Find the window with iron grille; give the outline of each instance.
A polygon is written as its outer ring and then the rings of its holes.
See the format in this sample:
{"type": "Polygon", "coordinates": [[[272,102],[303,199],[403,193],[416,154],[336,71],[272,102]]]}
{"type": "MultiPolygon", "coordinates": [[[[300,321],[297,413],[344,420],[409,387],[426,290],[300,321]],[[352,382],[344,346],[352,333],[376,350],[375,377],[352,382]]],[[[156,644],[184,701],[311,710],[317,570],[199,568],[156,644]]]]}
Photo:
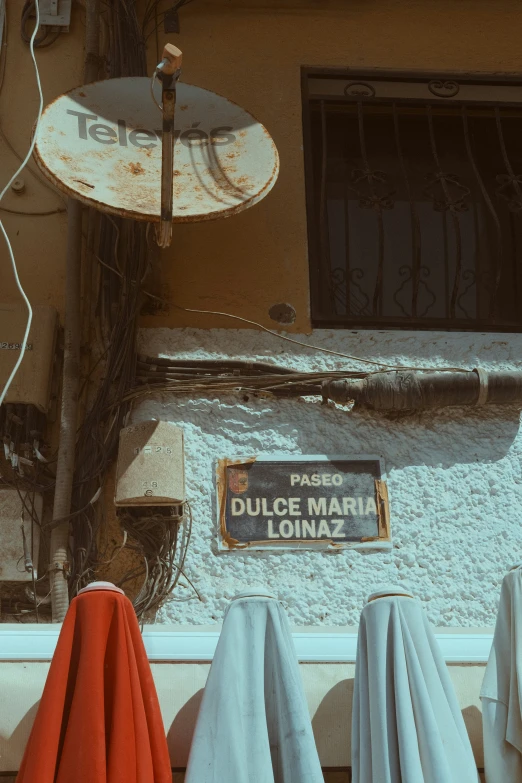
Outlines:
{"type": "Polygon", "coordinates": [[[499,331],[522,331],[522,78],[467,75],[454,76],[379,72],[313,71],[303,70],[303,97],[312,312],[314,326],[499,331]]]}

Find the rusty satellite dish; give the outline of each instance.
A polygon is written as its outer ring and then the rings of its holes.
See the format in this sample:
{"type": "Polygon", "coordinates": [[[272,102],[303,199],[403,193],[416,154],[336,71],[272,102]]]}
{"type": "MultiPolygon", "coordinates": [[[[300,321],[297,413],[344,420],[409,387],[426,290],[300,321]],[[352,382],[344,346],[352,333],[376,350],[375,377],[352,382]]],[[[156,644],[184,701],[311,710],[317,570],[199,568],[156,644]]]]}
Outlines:
{"type": "MultiPolygon", "coordinates": [[[[87,84],[59,97],[45,109],[39,128],[35,151],[37,162],[48,178],[60,189],[72,197],[101,210],[133,219],[159,223],[162,218],[162,114],[158,106],[162,93],[152,100],[150,78],[113,79],[87,84]]],[[[279,165],[277,149],[266,129],[248,112],[225,98],[207,90],[179,82],[176,87],[173,141],[172,222],[202,221],[233,215],[259,202],[271,190],[277,178],[279,165]]]]}

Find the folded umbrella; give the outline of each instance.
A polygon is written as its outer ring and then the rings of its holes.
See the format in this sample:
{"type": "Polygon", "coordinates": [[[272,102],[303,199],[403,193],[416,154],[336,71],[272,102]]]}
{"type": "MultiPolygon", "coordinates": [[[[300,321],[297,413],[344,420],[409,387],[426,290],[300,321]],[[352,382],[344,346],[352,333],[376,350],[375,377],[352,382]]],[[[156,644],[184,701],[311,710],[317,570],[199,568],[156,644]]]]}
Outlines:
{"type": "Polygon", "coordinates": [[[324,783],[294,647],[286,616],[279,602],[262,591],[253,591],[236,597],[228,608],[201,704],[190,754],[185,783],[324,783]]]}
{"type": "Polygon", "coordinates": [[[449,674],[425,614],[419,602],[401,588],[391,588],[371,595],[361,615],[358,639],[352,721],[352,783],[477,783],[478,775],[469,739],[449,674]]]}
{"type": "Polygon", "coordinates": [[[522,564],[517,564],[507,573],[503,580],[493,642],[481,691],[485,770],[487,783],[519,783],[522,779],[522,564]]]}
{"type": "Polygon", "coordinates": [[[153,680],[133,606],[120,589],[109,583],[97,582],[86,588],[72,601],[62,628],[16,783],[172,783],[170,762],[161,714],[153,680]]]}

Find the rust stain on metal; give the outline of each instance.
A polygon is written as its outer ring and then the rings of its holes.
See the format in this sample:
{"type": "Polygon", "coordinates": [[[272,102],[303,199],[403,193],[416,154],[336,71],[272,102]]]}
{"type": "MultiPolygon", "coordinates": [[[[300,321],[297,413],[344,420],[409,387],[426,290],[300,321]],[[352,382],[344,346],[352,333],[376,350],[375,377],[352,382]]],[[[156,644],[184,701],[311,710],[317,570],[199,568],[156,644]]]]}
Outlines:
{"type": "Polygon", "coordinates": [[[368,600],[368,603],[380,599],[378,598],[382,598],[401,597],[412,598],[411,594],[405,593],[398,593],[393,592],[395,593],[386,593],[385,595],[381,595],[373,597],[368,600]]]}
{"type": "Polygon", "coordinates": [[[388,490],[386,482],[380,479],[375,479],[376,501],[379,524],[379,533],[378,540],[390,540],[390,525],[389,502],[388,490]]]}
{"type": "MultiPolygon", "coordinates": [[[[77,159],[61,144],[51,144],[43,134],[34,153],[39,166],[55,186],[83,203],[100,208],[106,212],[156,224],[160,220],[157,188],[155,183],[157,148],[135,150],[134,156],[143,163],[143,153],[148,157],[149,165],[118,158],[120,149],[117,145],[98,150],[88,138],[89,149],[77,159]],[[106,182],[100,183],[98,164],[107,165],[108,176],[106,182]],[[50,167],[53,157],[62,163],[54,172],[50,167]]],[[[243,108],[237,107],[239,111],[233,146],[227,150],[194,143],[179,148],[181,153],[173,189],[175,198],[173,222],[208,221],[235,215],[256,203],[272,188],[278,172],[277,151],[269,133],[260,123],[260,137],[269,139],[274,154],[269,167],[270,179],[266,180],[266,168],[261,182],[249,171],[242,176],[242,151],[246,149],[250,134],[245,125],[241,127],[243,108]],[[191,162],[183,162],[187,146],[191,148],[191,162]],[[208,161],[204,150],[211,154],[208,161]],[[189,191],[192,195],[192,200],[186,196],[189,191]]],[[[112,115],[106,114],[109,103],[93,99],[104,82],[98,82],[79,89],[75,88],[67,95],[90,111],[99,115],[112,125],[112,115]]],[[[130,111],[130,116],[126,117],[127,130],[157,127],[137,118],[139,112],[130,111]]],[[[180,111],[192,111],[192,103],[185,101],[180,102],[180,111]]],[[[54,106],[66,96],[59,96],[46,107],[45,114],[54,106]]],[[[61,137],[66,136],[57,123],[52,121],[52,126],[61,137]]],[[[149,90],[149,82],[143,79],[143,90],[149,90]]],[[[229,125],[236,124],[235,116],[231,113],[229,125]]],[[[238,105],[226,99],[231,107],[238,105]]]]}
{"type": "Polygon", "coordinates": [[[128,166],[129,171],[134,175],[138,175],[146,173],[145,172],[145,170],[139,162],[137,163],[130,163],[128,166]]]}
{"type": "Polygon", "coordinates": [[[227,468],[233,466],[242,466],[252,464],[256,461],[256,456],[237,460],[225,458],[218,460],[216,469],[219,510],[219,523],[221,539],[226,546],[230,549],[247,549],[250,544],[242,544],[231,536],[226,527],[226,512],[227,490],[228,485],[227,478],[227,468]]]}
{"type": "MultiPolygon", "coordinates": [[[[139,193],[140,206],[134,209],[114,206],[95,198],[90,190],[88,197],[80,191],[55,175],[41,158],[36,147],[34,154],[37,164],[56,187],[88,206],[95,206],[108,213],[135,220],[155,223],[160,221],[159,214],[155,214],[153,210],[156,208],[156,199],[150,198],[148,211],[145,211],[146,200],[143,191],[139,193]]],[[[188,216],[178,213],[173,215],[173,222],[180,223],[189,223],[195,220],[204,221],[210,221],[229,218],[247,209],[261,199],[263,194],[273,186],[273,181],[271,180],[253,196],[226,209],[207,210],[203,213],[188,216]]],[[[108,186],[111,190],[120,191],[121,187],[108,186]]],[[[278,168],[277,162],[272,170],[276,173],[278,168]]],[[[125,181],[125,188],[130,184],[125,181]]]]}
{"type": "Polygon", "coordinates": [[[340,551],[346,548],[347,544],[341,544],[330,539],[297,539],[275,540],[261,539],[263,540],[253,540],[232,548],[238,548],[245,549],[256,546],[269,545],[270,548],[287,548],[290,544],[292,548],[299,549],[299,547],[294,547],[295,544],[301,544],[308,549],[321,549],[330,548],[336,551],[340,551]]]}
{"type": "Polygon", "coordinates": [[[95,186],[91,184],[79,179],[75,179],[74,181],[78,183],[82,186],[92,189],[96,188],[95,187],[95,186]]]}

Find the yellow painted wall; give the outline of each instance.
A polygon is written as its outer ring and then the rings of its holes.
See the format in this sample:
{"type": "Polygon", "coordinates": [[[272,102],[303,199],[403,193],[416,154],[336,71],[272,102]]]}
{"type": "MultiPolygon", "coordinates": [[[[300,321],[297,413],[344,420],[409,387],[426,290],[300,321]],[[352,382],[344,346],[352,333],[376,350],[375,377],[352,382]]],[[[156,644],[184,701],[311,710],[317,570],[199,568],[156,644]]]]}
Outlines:
{"type": "MultiPolygon", "coordinates": [[[[23,284],[31,302],[52,305],[63,311],[64,272],[66,239],[66,216],[64,212],[47,217],[15,216],[0,210],[0,216],[10,237],[23,284]]],[[[16,151],[22,156],[26,155],[37,111],[38,97],[33,67],[28,47],[20,38],[20,17],[24,0],[7,0],[7,41],[4,78],[0,94],[0,126],[16,151]]],[[[82,81],[83,69],[84,13],[81,4],[75,3],[70,33],[61,35],[60,39],[50,47],[37,50],[37,59],[43,87],[45,104],[82,81]]],[[[2,200],[1,207],[28,212],[63,210],[65,206],[63,199],[55,192],[46,187],[26,170],[22,175],[26,188],[24,194],[16,195],[10,191],[2,200]]],[[[0,302],[19,302],[20,298],[15,285],[4,240],[0,236],[0,302]]],[[[0,133],[0,191],[15,171],[19,162],[0,133]]],[[[38,168],[33,160],[30,167],[38,173],[38,168]]]]}
{"type": "MultiPolygon", "coordinates": [[[[450,70],[522,71],[522,50],[519,39],[522,16],[522,4],[509,0],[459,0],[322,0],[275,2],[246,0],[226,2],[197,0],[181,11],[181,35],[171,37],[184,53],[183,79],[226,95],[253,113],[270,130],[281,155],[281,174],[273,192],[259,205],[229,220],[175,227],[173,247],[161,254],[163,296],[181,305],[212,310],[224,310],[277,328],[268,315],[269,307],[278,302],[290,302],[297,310],[296,330],[309,331],[308,269],[301,120],[300,69],[304,65],[450,70]]],[[[190,316],[172,309],[145,320],[146,326],[175,326],[179,325],[237,327],[242,325],[220,317],[190,316]]],[[[156,55],[149,50],[151,67],[156,55]]],[[[160,47],[166,38],[159,36],[160,47]]]]}
{"type": "MultiPolygon", "coordinates": [[[[297,311],[296,331],[310,330],[305,204],[301,122],[300,69],[302,65],[448,70],[522,71],[522,51],[518,34],[522,24],[522,5],[516,0],[321,0],[196,0],[180,11],[181,34],[169,37],[184,50],[183,80],[223,93],[260,118],[273,135],[281,156],[281,174],[274,190],[262,203],[244,213],[227,220],[176,227],[172,248],[162,253],[151,287],[166,299],[184,306],[226,311],[277,328],[267,311],[276,302],[290,302],[297,311]]],[[[16,253],[23,281],[33,302],[54,304],[62,311],[66,221],[64,213],[43,219],[2,214],[16,253]]],[[[7,67],[0,97],[0,124],[21,154],[26,149],[36,109],[36,93],[28,50],[19,38],[19,17],[23,0],[8,1],[9,30],[7,67]]],[[[38,51],[46,102],[82,81],[84,13],[80,3],[74,4],[71,32],[49,48],[38,51]]],[[[23,196],[7,195],[3,205],[11,209],[45,210],[63,207],[60,199],[25,172],[26,192],[23,196]]],[[[144,326],[209,326],[236,327],[242,325],[218,316],[193,316],[168,307],[144,319],[144,326]]],[[[0,241],[0,300],[15,301],[17,297],[4,246],[0,241]]],[[[16,160],[0,137],[0,169],[2,182],[15,167],[16,160]]],[[[149,39],[149,61],[151,69],[157,59],[154,34],[149,39]]],[[[160,29],[159,46],[166,40],[160,29]]]]}

